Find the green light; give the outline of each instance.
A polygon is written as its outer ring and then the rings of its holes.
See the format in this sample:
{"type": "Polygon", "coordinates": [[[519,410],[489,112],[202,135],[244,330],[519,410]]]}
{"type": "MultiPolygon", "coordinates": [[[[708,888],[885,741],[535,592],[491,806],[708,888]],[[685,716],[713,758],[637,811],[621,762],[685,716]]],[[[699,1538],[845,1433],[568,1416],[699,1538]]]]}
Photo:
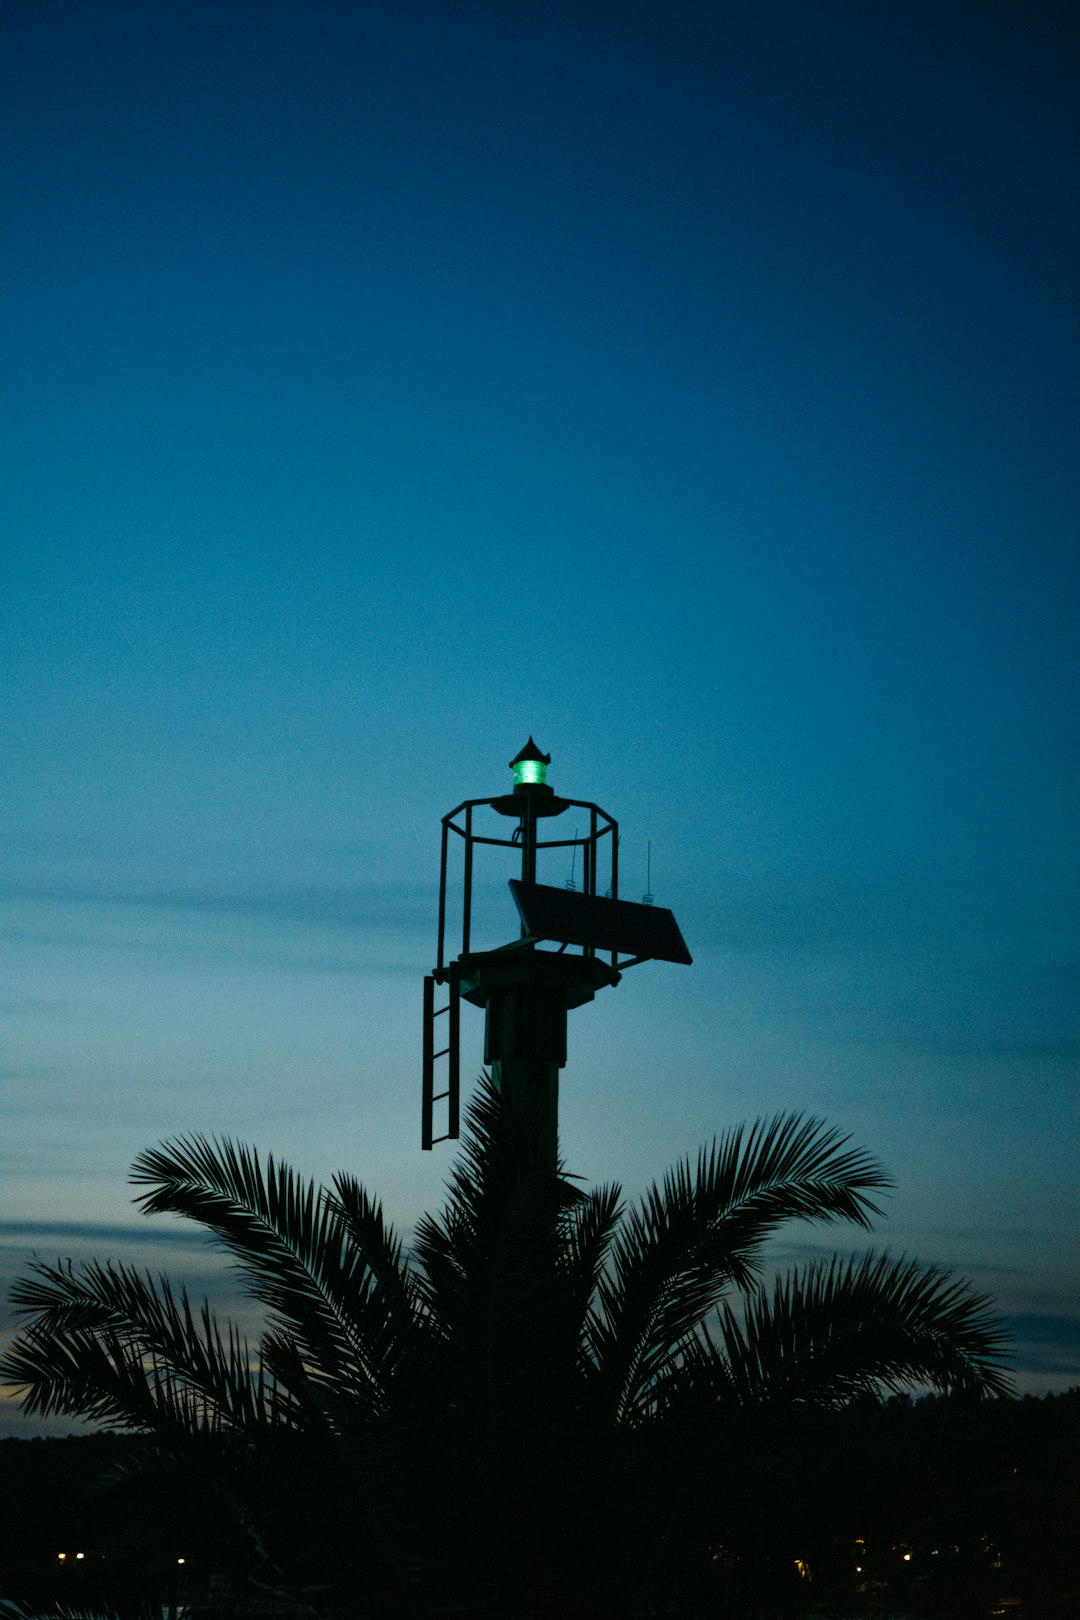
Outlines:
{"type": "Polygon", "coordinates": [[[541,761],[533,759],[523,759],[514,763],[513,769],[515,786],[519,785],[544,784],[546,780],[547,765],[541,761]]]}

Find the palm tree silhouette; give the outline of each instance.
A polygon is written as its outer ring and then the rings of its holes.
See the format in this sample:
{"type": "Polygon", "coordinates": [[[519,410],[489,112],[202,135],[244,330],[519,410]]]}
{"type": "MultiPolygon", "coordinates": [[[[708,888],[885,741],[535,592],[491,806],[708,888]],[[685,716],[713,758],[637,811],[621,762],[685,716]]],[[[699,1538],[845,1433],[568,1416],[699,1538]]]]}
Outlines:
{"type": "Polygon", "coordinates": [[[938,1268],[884,1255],[811,1264],[763,1285],[763,1245],[784,1221],[871,1223],[873,1195],[891,1184],[878,1162],[820,1121],[794,1114],[731,1130],[627,1207],[617,1185],[585,1190],[546,1163],[539,1133],[484,1083],[474,1102],[442,1215],[424,1217],[407,1254],[374,1199],[348,1174],[323,1190],[242,1146],[185,1136],[139,1156],[131,1174],[145,1213],[176,1212],[205,1226],[226,1248],[267,1321],[257,1348],[169,1282],[113,1263],[35,1265],[13,1294],[26,1323],[0,1368],[20,1388],[29,1414],[76,1414],[152,1437],[152,1461],[243,1529],[255,1579],[319,1616],[630,1616],[696,1582],[717,1536],[715,1480],[758,1429],[808,1405],[839,1403],[866,1389],[920,1386],[1002,1394],[1001,1335],[982,1297],[938,1268]]]}

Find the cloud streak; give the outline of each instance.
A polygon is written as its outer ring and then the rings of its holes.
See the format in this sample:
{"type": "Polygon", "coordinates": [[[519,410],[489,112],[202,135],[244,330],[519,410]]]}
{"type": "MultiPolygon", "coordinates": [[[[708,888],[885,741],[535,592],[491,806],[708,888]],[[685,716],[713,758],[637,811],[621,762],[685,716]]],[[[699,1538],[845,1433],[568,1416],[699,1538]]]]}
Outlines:
{"type": "Polygon", "coordinates": [[[1080,1385],[1080,1318],[1061,1314],[1023,1313],[1007,1316],[1004,1321],[1015,1342],[1017,1363],[1027,1372],[1063,1374],[1071,1377],[1080,1385]]]}
{"type": "Polygon", "coordinates": [[[148,1221],[144,1226],[138,1224],[33,1221],[0,1222],[0,1244],[10,1238],[23,1248],[39,1239],[51,1243],[58,1241],[77,1247],[100,1242],[134,1245],[186,1246],[195,1249],[206,1249],[207,1236],[190,1228],[155,1229],[148,1221]]]}
{"type": "Polygon", "coordinates": [[[58,879],[30,881],[9,879],[0,881],[0,901],[78,908],[191,914],[271,921],[287,925],[350,928],[372,927],[429,928],[434,909],[436,891],[432,883],[357,884],[339,883],[309,883],[295,884],[266,882],[245,888],[225,886],[213,883],[146,886],[68,882],[58,879]]]}

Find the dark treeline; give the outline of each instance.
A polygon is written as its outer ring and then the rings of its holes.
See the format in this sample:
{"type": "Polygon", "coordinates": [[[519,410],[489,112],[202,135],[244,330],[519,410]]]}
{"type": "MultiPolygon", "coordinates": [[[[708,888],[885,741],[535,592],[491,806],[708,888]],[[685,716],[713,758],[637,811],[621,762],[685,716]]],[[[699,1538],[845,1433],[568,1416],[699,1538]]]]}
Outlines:
{"type": "MultiPolygon", "coordinates": [[[[781,1620],[800,1615],[925,1616],[927,1620],[985,1620],[996,1614],[1023,1620],[1073,1620],[1080,1607],[1080,1393],[1079,1389],[1058,1396],[980,1401],[951,1397],[860,1399],[840,1408],[769,1417],[767,1411],[746,1412],[731,1435],[730,1466],[702,1485],[699,1522],[706,1549],[689,1609],[681,1600],[678,1614],[739,1620],[781,1620]]],[[[32,1611],[67,1604],[131,1613],[182,1606],[191,1617],[284,1612],[259,1598],[249,1551],[209,1499],[177,1496],[174,1485],[124,1477],[143,1443],[138,1437],[103,1434],[59,1439],[0,1440],[0,1598],[22,1600],[32,1611]]]]}

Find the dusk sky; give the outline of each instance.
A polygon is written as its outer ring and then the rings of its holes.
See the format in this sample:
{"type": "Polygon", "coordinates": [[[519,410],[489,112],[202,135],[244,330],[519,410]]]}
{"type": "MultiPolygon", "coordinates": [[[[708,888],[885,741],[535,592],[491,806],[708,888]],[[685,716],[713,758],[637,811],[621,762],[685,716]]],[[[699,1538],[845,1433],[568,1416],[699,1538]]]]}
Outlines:
{"type": "MultiPolygon", "coordinates": [[[[134,1211],[126,1173],[135,1153],[182,1131],[235,1136],[320,1178],[345,1167],[380,1192],[405,1232],[440,1195],[451,1155],[420,1152],[421,977],[434,964],[440,817],[462,799],[508,790],[508,763],[530,734],[551,754],[555,791],[597,801],[620,820],[623,894],[652,893],[678,916],[694,965],[644,964],[571,1018],[560,1128],[569,1169],[634,1191],[725,1126],[782,1108],[824,1115],[882,1158],[898,1181],[874,1242],[953,1266],[992,1294],[1014,1326],[1018,1388],[1038,1392],[1080,1383],[1075,1144],[1077,1013],[1078,34],[1071,4],[676,0],[0,0],[0,474],[3,774],[0,1287],[36,1253],[136,1260],[229,1294],[202,1241],[134,1211]]],[[[864,1246],[858,1232],[790,1228],[774,1258],[864,1246]]],[[[463,1075],[481,1068],[482,1015],[465,1008],[463,1075]]],[[[517,917],[493,867],[490,892],[513,938],[517,917]]],[[[34,1432],[4,1401],[3,1432],[34,1432]]]]}

